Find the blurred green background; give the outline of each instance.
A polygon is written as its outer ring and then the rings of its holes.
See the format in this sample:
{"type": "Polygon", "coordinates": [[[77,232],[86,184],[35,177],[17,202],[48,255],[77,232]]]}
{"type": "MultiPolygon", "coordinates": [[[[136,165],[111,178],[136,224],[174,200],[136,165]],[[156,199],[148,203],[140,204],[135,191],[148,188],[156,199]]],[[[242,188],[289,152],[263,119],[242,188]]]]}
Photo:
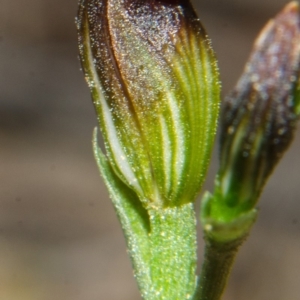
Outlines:
{"type": "MultiPolygon", "coordinates": [[[[0,0],[0,263],[0,300],[136,300],[140,299],[132,273],[121,230],[104,186],[100,178],[92,155],[91,136],[96,120],[88,89],[81,72],[78,57],[74,19],[77,8],[77,0],[0,0]]],[[[260,217],[251,235],[239,254],[223,300],[291,300],[300,299],[300,183],[299,179],[300,161],[299,153],[300,131],[291,148],[280,164],[267,186],[260,202],[260,217]]],[[[263,25],[282,8],[286,1],[280,0],[195,0],[194,4],[211,38],[219,60],[223,83],[223,94],[227,93],[234,85],[249,54],[253,40],[263,25]]],[[[206,188],[211,190],[217,162],[215,153],[206,188]]],[[[199,254],[202,255],[202,235],[199,231],[199,254]]]]}

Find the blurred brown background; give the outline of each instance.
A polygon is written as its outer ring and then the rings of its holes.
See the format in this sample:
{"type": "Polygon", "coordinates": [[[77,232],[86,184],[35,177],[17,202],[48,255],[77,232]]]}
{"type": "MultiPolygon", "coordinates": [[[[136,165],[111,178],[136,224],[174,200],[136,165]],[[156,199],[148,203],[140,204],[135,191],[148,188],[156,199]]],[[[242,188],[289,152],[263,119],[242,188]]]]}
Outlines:
{"type": "MultiPolygon", "coordinates": [[[[0,212],[0,300],[136,300],[140,299],[133,277],[121,230],[94,161],[91,148],[91,136],[96,120],[89,93],[79,68],[74,20],[77,8],[77,0],[0,0],[0,212]]],[[[300,300],[300,183],[299,179],[300,161],[299,153],[300,131],[294,143],[269,182],[261,200],[259,219],[250,237],[238,256],[224,300],[300,300]]],[[[194,4],[211,37],[220,62],[224,95],[231,89],[240,74],[254,38],[264,23],[278,11],[287,2],[283,0],[195,0],[194,4]]],[[[214,159],[206,188],[211,190],[218,160],[214,159]]],[[[199,253],[202,254],[202,240],[199,232],[199,253]]]]}

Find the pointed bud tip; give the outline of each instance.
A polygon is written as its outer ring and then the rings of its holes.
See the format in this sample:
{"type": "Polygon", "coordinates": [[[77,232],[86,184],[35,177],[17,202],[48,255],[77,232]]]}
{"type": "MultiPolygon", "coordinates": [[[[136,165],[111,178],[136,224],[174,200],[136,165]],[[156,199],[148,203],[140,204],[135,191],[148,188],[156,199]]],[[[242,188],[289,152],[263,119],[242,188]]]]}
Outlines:
{"type": "Polygon", "coordinates": [[[300,29],[300,23],[299,6],[298,2],[294,1],[289,3],[272,19],[267,23],[255,41],[254,45],[253,52],[258,48],[265,47],[267,42],[269,45],[271,38],[275,42],[279,43],[285,41],[290,40],[297,35],[299,35],[300,29]]]}
{"type": "Polygon", "coordinates": [[[289,3],[284,7],[284,8],[281,13],[282,14],[294,12],[292,13],[299,13],[299,5],[298,1],[293,1],[289,3]]]}

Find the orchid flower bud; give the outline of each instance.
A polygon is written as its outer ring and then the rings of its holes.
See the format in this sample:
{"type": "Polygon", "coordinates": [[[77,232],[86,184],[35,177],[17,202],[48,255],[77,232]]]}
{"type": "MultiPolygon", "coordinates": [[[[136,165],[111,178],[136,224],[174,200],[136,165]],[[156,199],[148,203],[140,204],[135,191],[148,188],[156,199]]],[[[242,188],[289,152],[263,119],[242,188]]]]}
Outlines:
{"type": "Polygon", "coordinates": [[[254,208],[265,182],[292,141],[296,124],[299,114],[300,103],[299,90],[300,44],[300,25],[299,8],[297,2],[291,2],[273,19],[267,24],[258,37],[244,71],[232,93],[225,99],[224,108],[221,119],[221,164],[217,181],[217,186],[212,207],[215,215],[227,219],[233,218],[254,208]]]}
{"type": "Polygon", "coordinates": [[[178,205],[194,201],[204,180],[215,135],[218,113],[220,88],[217,64],[211,45],[206,33],[189,2],[184,0],[81,0],[77,22],[79,37],[80,57],[87,82],[90,88],[102,132],[109,161],[114,171],[121,180],[135,192],[146,207],[162,207],[178,205]]]}

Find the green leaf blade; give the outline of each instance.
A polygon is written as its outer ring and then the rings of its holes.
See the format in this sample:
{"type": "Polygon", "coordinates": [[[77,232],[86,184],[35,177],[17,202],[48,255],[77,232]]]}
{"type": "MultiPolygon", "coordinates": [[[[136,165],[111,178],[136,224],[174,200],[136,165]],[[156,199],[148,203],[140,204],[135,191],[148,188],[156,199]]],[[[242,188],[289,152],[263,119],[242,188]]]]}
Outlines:
{"type": "Polygon", "coordinates": [[[150,245],[148,236],[150,228],[149,221],[149,217],[146,211],[142,206],[136,194],[122,182],[114,172],[111,166],[102,152],[98,145],[97,136],[97,131],[95,128],[93,139],[93,148],[96,161],[101,174],[108,189],[110,196],[123,230],[125,236],[128,249],[134,269],[135,276],[142,294],[147,299],[146,295],[151,288],[150,267],[150,245]]]}

